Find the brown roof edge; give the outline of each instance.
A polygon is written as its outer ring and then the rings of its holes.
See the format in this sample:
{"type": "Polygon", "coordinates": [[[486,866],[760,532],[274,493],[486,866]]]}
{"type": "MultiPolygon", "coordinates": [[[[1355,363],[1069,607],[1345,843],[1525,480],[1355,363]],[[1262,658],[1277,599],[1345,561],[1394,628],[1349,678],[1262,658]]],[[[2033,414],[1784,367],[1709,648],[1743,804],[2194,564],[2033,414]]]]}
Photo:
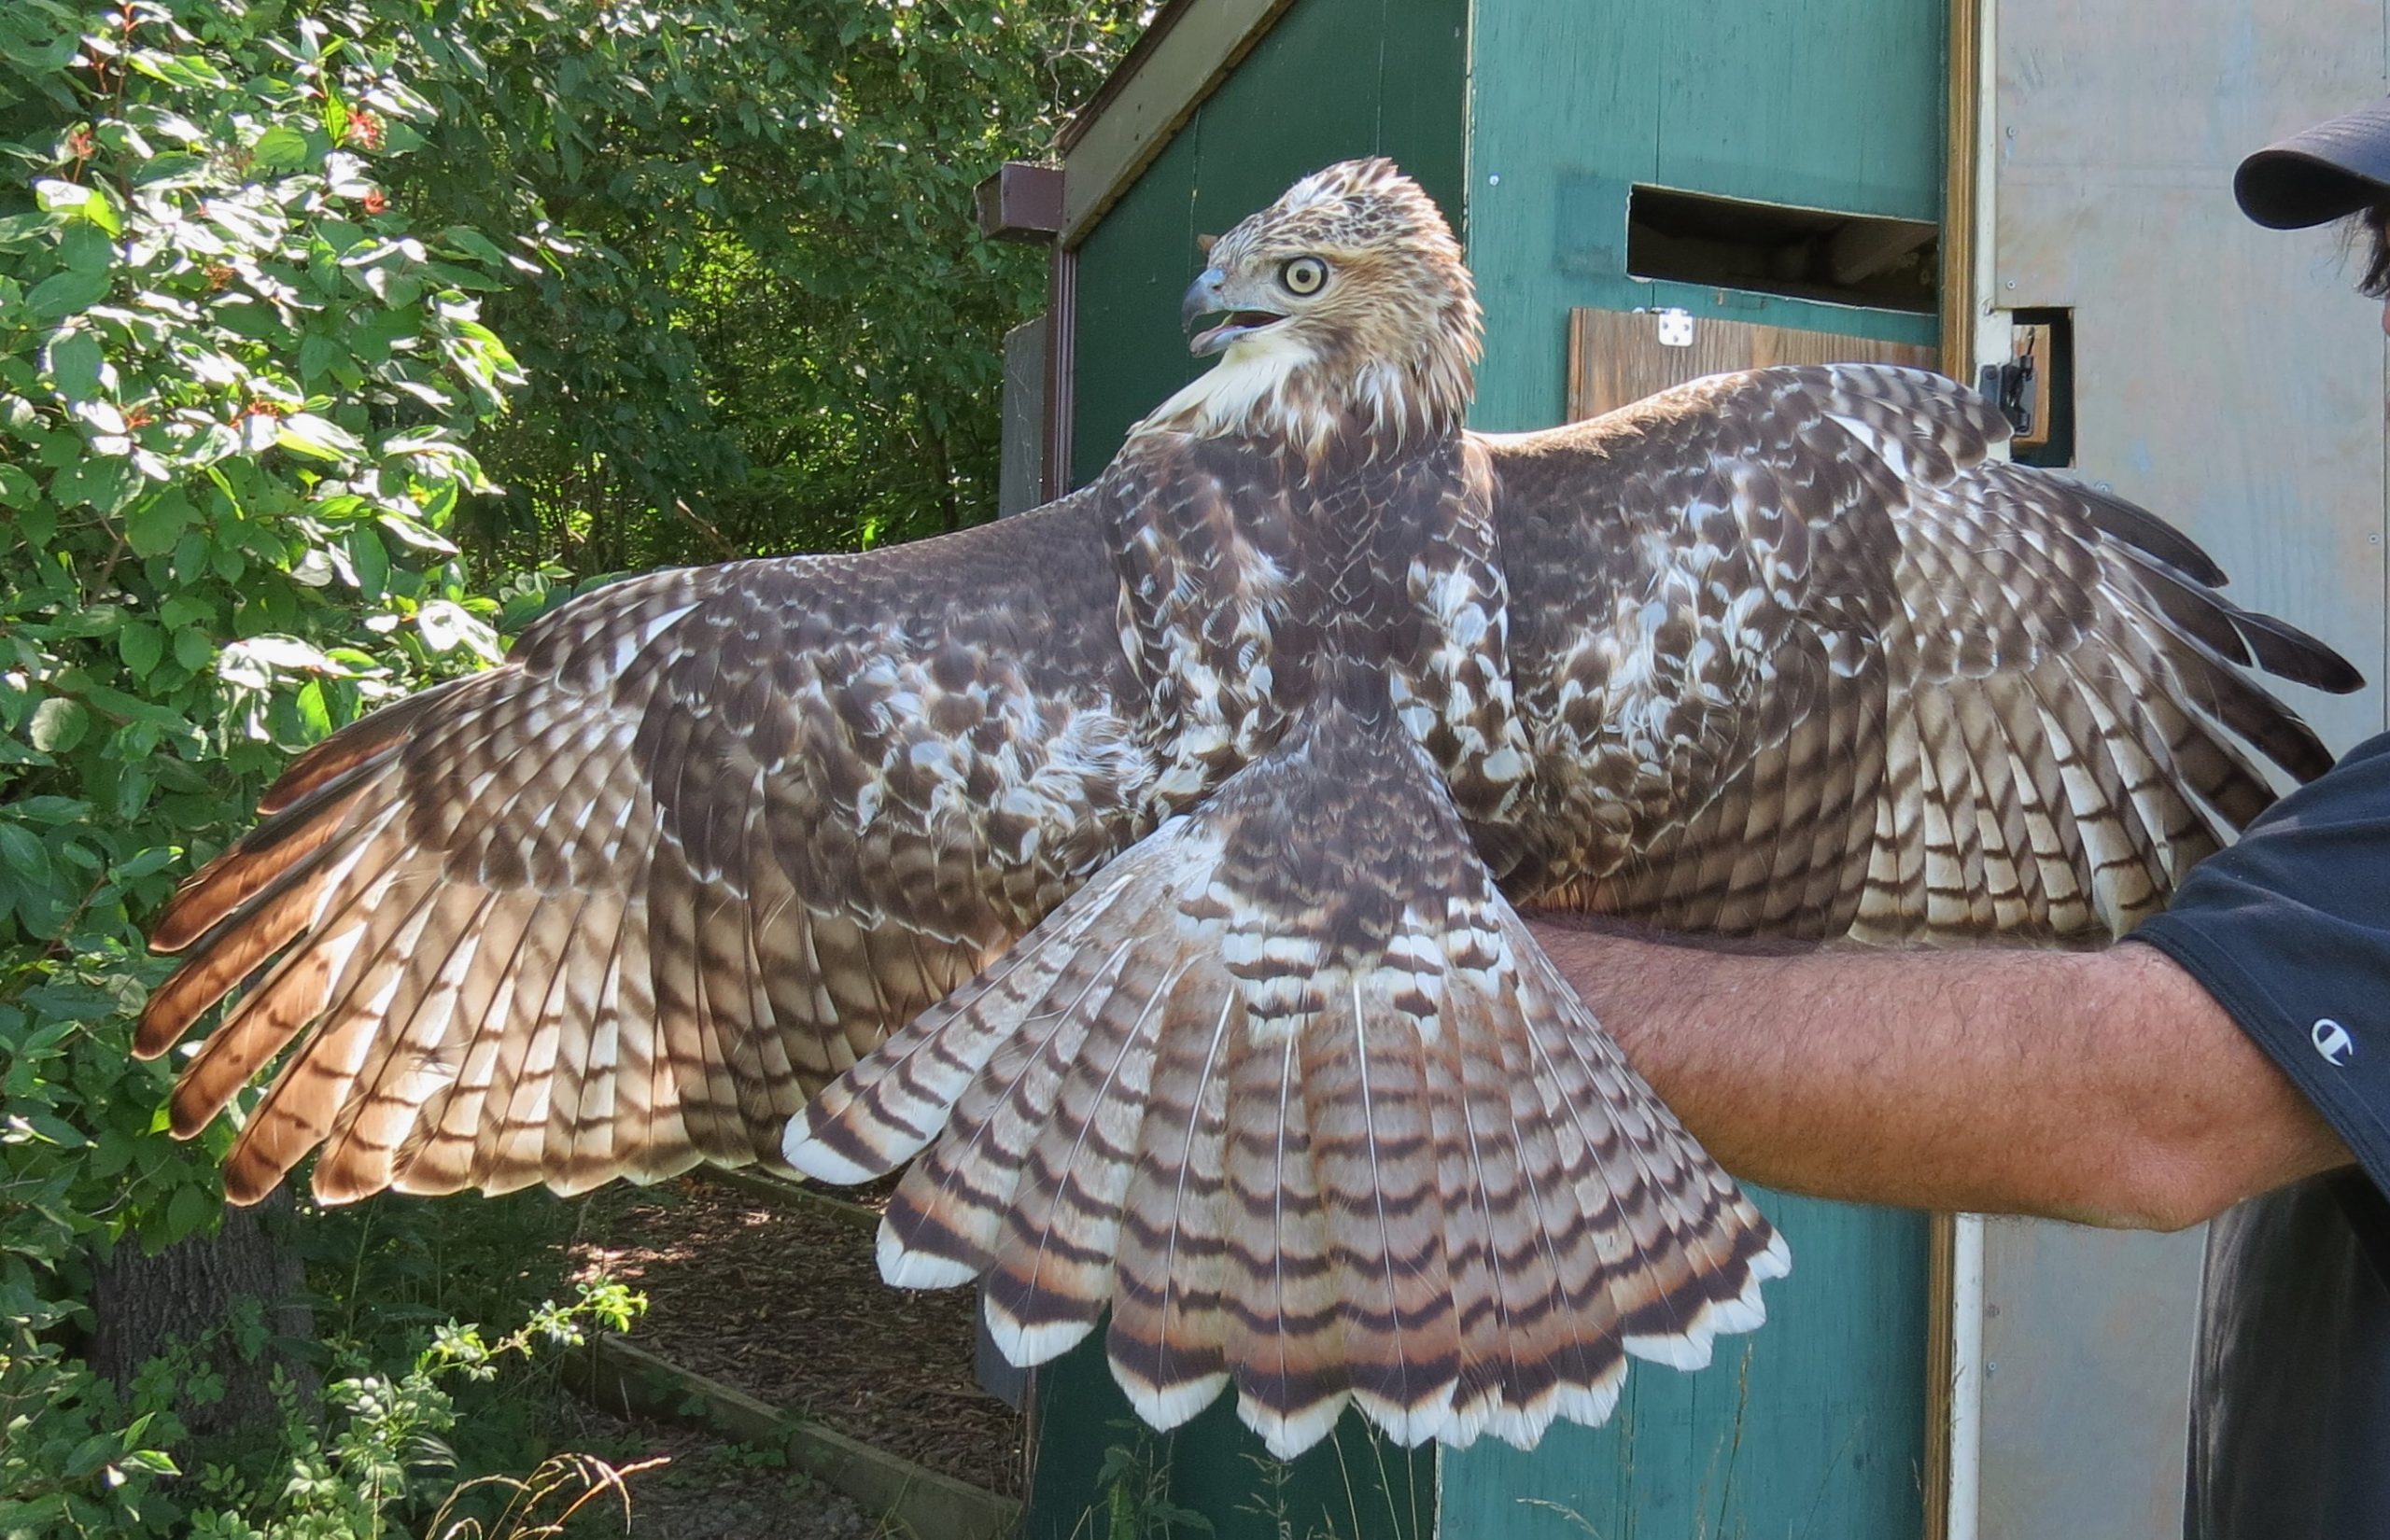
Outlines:
{"type": "Polygon", "coordinates": [[[1063,173],[1060,166],[1008,161],[975,187],[975,209],[978,229],[990,238],[1033,244],[1049,243],[1061,231],[1063,220],[1063,173]]]}
{"type": "Polygon", "coordinates": [[[1055,143],[1058,154],[1066,154],[1124,89],[1170,30],[1200,0],[1165,0],[1137,41],[1100,85],[1096,92],[1061,129],[1055,143]]]}
{"type": "Polygon", "coordinates": [[[1060,140],[1065,168],[1063,221],[1057,244],[1069,248],[1078,244],[1297,0],[1172,0],[1060,140]]]}

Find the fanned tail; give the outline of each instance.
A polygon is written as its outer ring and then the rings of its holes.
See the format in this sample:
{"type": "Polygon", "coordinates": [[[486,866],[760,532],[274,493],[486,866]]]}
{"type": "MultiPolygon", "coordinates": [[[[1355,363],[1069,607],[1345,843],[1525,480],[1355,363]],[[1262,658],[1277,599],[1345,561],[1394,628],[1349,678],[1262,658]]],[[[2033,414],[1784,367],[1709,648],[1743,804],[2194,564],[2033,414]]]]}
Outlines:
{"type": "Polygon", "coordinates": [[[1283,1457],[1322,1438],[1349,1400],[1399,1441],[1467,1444],[1483,1431],[1528,1447],[1554,1417],[1598,1423],[1614,1405],[1629,1354],[1693,1368],[1708,1361],[1711,1337],[1760,1323],[1759,1283],[1787,1270],[1781,1240],[1636,1075],[1554,972],[1490,879],[1428,763],[1399,730],[1326,705],[1272,753],[1119,859],[977,978],[857,1064],[791,1123],[784,1153],[798,1169],[830,1181],[861,1181],[924,1154],[901,1183],[880,1233],[880,1267],[891,1282],[926,1288],[984,1276],[990,1325],[1016,1365],[1049,1360],[1090,1332],[1108,1305],[1112,1368],[1143,1416],[1160,1428],[1183,1422],[1233,1379],[1243,1418],[1283,1457]]]}

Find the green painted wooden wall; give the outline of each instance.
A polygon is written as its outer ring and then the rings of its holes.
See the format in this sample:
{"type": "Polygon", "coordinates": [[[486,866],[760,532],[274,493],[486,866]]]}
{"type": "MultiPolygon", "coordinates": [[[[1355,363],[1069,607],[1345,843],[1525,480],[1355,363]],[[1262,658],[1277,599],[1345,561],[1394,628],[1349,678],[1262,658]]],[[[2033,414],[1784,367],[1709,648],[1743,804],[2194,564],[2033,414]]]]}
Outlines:
{"type": "MultiPolygon", "coordinates": [[[[1921,343],[1933,339],[1933,319],[1627,278],[1624,269],[1625,192],[1638,180],[1743,198],[1923,219],[1939,217],[1944,7],[1917,0],[1729,0],[1692,7],[1637,0],[1299,0],[1081,245],[1073,482],[1090,480],[1116,451],[1128,426],[1199,371],[1178,334],[1178,299],[1198,267],[1193,237],[1224,230],[1307,170],[1351,154],[1389,153],[1419,178],[1464,231],[1489,318],[1476,422],[1497,430],[1548,425],[1562,415],[1568,310],[1679,304],[1699,314],[1921,343]]],[[[1905,1540],[1919,1533],[1926,1322],[1923,1219],[1759,1194],[1794,1249],[1794,1275],[1769,1288],[1770,1323],[1752,1337],[1723,1339],[1712,1367],[1694,1375],[1638,1365],[1610,1426],[1555,1428],[1532,1455],[1488,1443],[1434,1460],[1371,1441],[1349,1416],[1334,1440],[1287,1470],[1272,1470],[1223,1401],[1168,1439],[1139,1431],[1090,1342],[1041,1376],[1041,1445],[1027,1532],[1032,1540],[1114,1534],[1146,1470],[1168,1467],[1170,1502],[1201,1513],[1225,1540],[1290,1535],[1526,1540],[1905,1540]]]]}
{"type": "Polygon", "coordinates": [[[1769,1321],[1751,1336],[1719,1338],[1711,1366],[1692,1375],[1652,1365],[1633,1365],[1617,1412],[1605,1427],[1554,1426],[1530,1454],[1487,1440],[1443,1455],[1440,1477],[1441,1535],[1449,1540],[1917,1540],[1923,1525],[1920,1488],[1927,1320],[1922,1217],[1754,1192],[1762,1208],[1785,1234],[1795,1262],[1792,1275],[1766,1287],[1769,1321]]]}
{"type": "Polygon", "coordinates": [[[1073,435],[1073,484],[1091,480],[1118,451],[1127,428],[1209,363],[1190,357],[1178,326],[1180,299],[1201,267],[1194,242],[1199,233],[1218,233],[1272,201],[1299,176],[1340,160],[1370,154],[1390,155],[1460,224],[1467,0],[1299,0],[1280,19],[1079,247],[1076,371],[1073,435]]]}
{"type": "Polygon", "coordinates": [[[1487,351],[1474,422],[1492,430],[1529,429],[1558,422],[1565,404],[1566,321],[1569,308],[1680,306],[1699,315],[1918,343],[1935,340],[1933,318],[1629,278],[1625,271],[1626,192],[1638,181],[1732,197],[1923,220],[1940,219],[1946,6],[1933,0],[1716,0],[1693,5],[1635,0],[1477,0],[1472,27],[1468,214],[1470,258],[1487,315],[1487,351]]]}
{"type": "MultiPolygon", "coordinates": [[[[1188,354],[1178,319],[1182,294],[1201,267],[1194,237],[1221,231],[1272,201],[1300,175],[1345,157],[1391,155],[1456,219],[1461,189],[1467,0],[1297,0],[1080,246],[1073,484],[1090,481],[1117,452],[1128,427],[1206,366],[1188,354]]],[[[1435,1528],[1434,1451],[1393,1449],[1349,1413],[1331,1439],[1289,1465],[1279,1465],[1237,1420],[1227,1396],[1169,1436],[1142,1430],[1103,1363],[1100,1334],[1039,1375],[1039,1444],[1025,1540],[1071,1540],[1197,1532],[1151,1524],[1149,1476],[1166,1469],[1168,1504],[1202,1515],[1216,1540],[1428,1540],[1435,1528]]]]}
{"type": "MultiPolygon", "coordinates": [[[[1565,408],[1567,329],[1571,308],[1681,306],[1696,314],[1922,343],[1934,340],[1934,318],[1628,278],[1624,261],[1627,188],[1638,181],[1724,196],[1928,220],[1940,218],[1946,7],[1911,0],[1729,0],[1694,7],[1627,0],[1476,0],[1472,21],[1468,227],[1470,260],[1487,313],[1488,343],[1474,421],[1490,429],[1533,428],[1559,421],[1565,408]]],[[[1441,1469],[1441,1533],[1449,1540],[1907,1540],[1920,1533],[1927,1310],[1924,1217],[1757,1194],[1792,1248],[1793,1275],[1768,1287],[1769,1323],[1751,1337],[1721,1339],[1712,1366],[1693,1376],[1638,1365],[1610,1424],[1556,1428],[1528,1456],[1490,1443],[1447,1453],[1441,1469]]]]}

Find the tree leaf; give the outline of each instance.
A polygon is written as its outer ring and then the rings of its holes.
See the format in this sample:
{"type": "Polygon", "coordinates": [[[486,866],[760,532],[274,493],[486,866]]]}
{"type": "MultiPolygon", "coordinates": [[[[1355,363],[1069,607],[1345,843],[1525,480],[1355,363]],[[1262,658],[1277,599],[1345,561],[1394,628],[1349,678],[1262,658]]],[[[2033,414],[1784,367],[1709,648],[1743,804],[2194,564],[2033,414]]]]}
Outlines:
{"type": "Polygon", "coordinates": [[[104,189],[97,186],[85,186],[63,180],[45,178],[35,183],[36,204],[42,211],[88,219],[113,237],[121,233],[121,219],[104,189]]]}
{"type": "Polygon", "coordinates": [[[34,712],[30,724],[29,738],[35,749],[46,753],[60,753],[71,750],[84,736],[89,724],[89,714],[80,702],[63,695],[53,695],[43,700],[34,712]]]}
{"type": "Polygon", "coordinates": [[[173,649],[176,663],[188,671],[198,673],[211,665],[217,654],[216,645],[205,634],[193,626],[182,626],[174,631],[173,649]]]}
{"type": "Polygon", "coordinates": [[[163,554],[172,549],[179,536],[197,517],[197,511],[187,494],[179,485],[160,489],[154,495],[135,500],[126,513],[126,539],[134,553],[145,557],[163,554]]]}
{"type": "Polygon", "coordinates": [[[328,460],[352,459],[363,456],[366,446],[354,435],[330,420],[314,413],[297,413],[279,420],[274,441],[279,446],[308,456],[328,460]]]}
{"type": "Polygon", "coordinates": [[[479,231],[465,226],[453,226],[442,232],[442,238],[451,245],[493,267],[503,267],[507,265],[506,254],[494,243],[479,231]]]}
{"type": "Polygon", "coordinates": [[[113,265],[116,254],[114,246],[105,231],[87,222],[71,227],[61,240],[59,250],[61,259],[70,270],[103,274],[113,265]]]}
{"type": "MultiPolygon", "coordinates": [[[[103,354],[98,343],[89,332],[78,330],[54,339],[47,349],[46,365],[57,392],[70,401],[96,399],[102,395],[103,354]]],[[[59,277],[79,276],[60,273],[59,277]]]]}
{"type": "Polygon", "coordinates": [[[493,630],[456,604],[445,600],[436,600],[425,605],[417,615],[417,626],[428,649],[437,654],[463,646],[491,664],[501,661],[503,653],[493,630]]]}
{"type": "Polygon", "coordinates": [[[35,874],[49,875],[51,866],[40,840],[21,824],[12,820],[0,820],[0,860],[22,880],[31,880],[35,874]]]}
{"type": "Polygon", "coordinates": [[[255,164],[272,168],[293,168],[305,164],[309,157],[310,146],[304,133],[287,124],[276,124],[264,132],[251,148],[255,164]]]}
{"type": "Polygon", "coordinates": [[[378,514],[379,523],[397,536],[402,542],[418,550],[440,555],[455,555],[458,548],[418,520],[394,510],[386,510],[378,514]]]}
{"type": "Polygon", "coordinates": [[[204,1228],[216,1211],[206,1191],[196,1183],[186,1183],[176,1190],[167,1206],[165,1222],[168,1240],[179,1239],[204,1228]]]}
{"type": "Polygon", "coordinates": [[[30,507],[40,496],[40,487],[29,471],[14,464],[0,463],[0,507],[21,510],[30,507]]]}
{"type": "Polygon", "coordinates": [[[106,296],[111,285],[111,276],[105,271],[80,271],[70,269],[56,273],[40,282],[26,295],[25,305],[39,319],[51,322],[86,309],[106,296]]]}
{"type": "Polygon", "coordinates": [[[348,550],[359,591],[368,599],[379,599],[387,593],[391,566],[386,547],[373,525],[360,524],[351,528],[347,537],[348,550]]]}
{"type": "Polygon", "coordinates": [[[336,363],[348,357],[347,349],[332,338],[318,333],[311,333],[302,339],[300,350],[300,371],[302,381],[310,384],[319,380],[330,371],[336,363]]]}
{"type": "Polygon", "coordinates": [[[66,509],[86,504],[111,517],[122,510],[141,486],[141,476],[126,457],[91,455],[68,467],[51,481],[50,497],[66,509]]]}
{"type": "Polygon", "coordinates": [[[163,634],[155,626],[140,621],[129,623],[120,631],[118,637],[119,653],[128,671],[137,679],[146,679],[162,659],[165,644],[163,634]]]}

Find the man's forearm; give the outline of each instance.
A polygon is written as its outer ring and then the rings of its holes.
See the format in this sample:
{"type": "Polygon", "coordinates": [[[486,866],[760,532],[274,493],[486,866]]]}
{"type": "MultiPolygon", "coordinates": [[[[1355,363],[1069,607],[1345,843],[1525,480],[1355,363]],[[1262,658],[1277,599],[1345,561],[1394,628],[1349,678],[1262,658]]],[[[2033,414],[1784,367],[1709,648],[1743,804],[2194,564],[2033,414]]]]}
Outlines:
{"type": "Polygon", "coordinates": [[[2348,1161],[2346,1148],[2199,984],[2154,948],[2128,945],[2084,955],[2034,951],[1727,953],[1535,916],[1538,937],[1645,1076],[1726,1168],[1766,1185],[1848,1200],[2048,1215],[2099,1224],[2172,1228],[2195,1222],[2246,1196],[2348,1161]]]}

